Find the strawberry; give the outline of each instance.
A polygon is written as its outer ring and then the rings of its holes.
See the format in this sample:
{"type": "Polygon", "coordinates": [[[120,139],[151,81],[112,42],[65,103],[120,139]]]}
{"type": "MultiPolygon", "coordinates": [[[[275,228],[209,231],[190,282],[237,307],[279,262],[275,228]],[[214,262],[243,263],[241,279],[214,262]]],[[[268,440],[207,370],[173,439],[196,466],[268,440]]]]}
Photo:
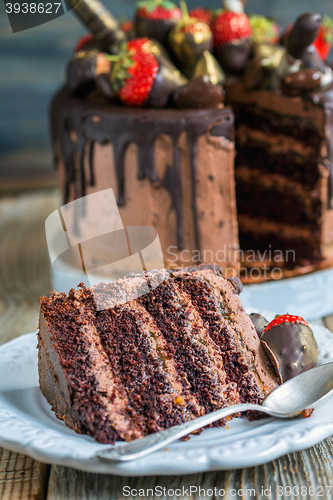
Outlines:
{"type": "Polygon", "coordinates": [[[136,3],[136,16],[138,17],[157,20],[173,19],[176,20],[181,19],[181,11],[172,1],[168,0],[144,0],[136,3]]]}
{"type": "Polygon", "coordinates": [[[293,315],[285,314],[281,315],[277,315],[266,327],[263,331],[263,333],[271,329],[272,327],[286,323],[288,323],[295,324],[295,323],[304,325],[308,327],[309,327],[309,325],[302,317],[293,315]]]}
{"type": "Polygon", "coordinates": [[[258,15],[252,15],[250,18],[250,22],[252,30],[252,38],[253,42],[258,43],[270,43],[274,44],[278,43],[279,39],[279,30],[277,24],[273,21],[269,19],[264,16],[258,15]]]}
{"type": "Polygon", "coordinates": [[[146,38],[139,38],[124,43],[121,47],[111,75],[111,81],[113,89],[124,104],[131,106],[142,106],[147,99],[156,78],[157,73],[159,69],[159,65],[157,59],[151,51],[151,41],[146,38]]]}
{"type": "Polygon", "coordinates": [[[324,61],[328,58],[330,51],[333,39],[333,20],[326,15],[324,15],[322,24],[320,28],[319,33],[316,39],[313,44],[319,57],[324,61]]]}
{"type": "Polygon", "coordinates": [[[214,14],[212,10],[204,7],[199,7],[191,10],[189,13],[190,18],[194,18],[200,21],[209,25],[211,24],[213,17],[214,14]]]}
{"type": "Polygon", "coordinates": [[[88,33],[80,38],[76,44],[74,51],[76,53],[80,51],[85,47],[87,43],[94,40],[95,38],[93,34],[92,33],[88,33]]]}
{"type": "Polygon", "coordinates": [[[251,25],[248,16],[244,13],[238,13],[230,11],[224,11],[216,17],[211,26],[214,38],[214,46],[216,47],[238,40],[246,39],[251,37],[252,33],[251,25]]]}
{"type": "Polygon", "coordinates": [[[121,24],[121,29],[126,33],[130,32],[133,28],[133,21],[129,20],[127,20],[121,24]]]}
{"type": "Polygon", "coordinates": [[[171,0],[142,0],[136,3],[135,30],[138,37],[143,37],[155,39],[163,45],[166,46],[169,33],[172,28],[181,18],[181,11],[171,0]]]}

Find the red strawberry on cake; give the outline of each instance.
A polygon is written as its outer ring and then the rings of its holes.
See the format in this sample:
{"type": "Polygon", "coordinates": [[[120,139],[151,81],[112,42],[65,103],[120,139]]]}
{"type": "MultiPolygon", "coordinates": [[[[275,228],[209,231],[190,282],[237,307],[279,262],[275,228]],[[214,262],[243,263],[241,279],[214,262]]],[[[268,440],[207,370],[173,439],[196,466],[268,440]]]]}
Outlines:
{"type": "Polygon", "coordinates": [[[143,105],[157,107],[164,107],[168,102],[171,95],[178,87],[182,86],[186,83],[186,79],[180,73],[162,54],[157,55],[154,51],[154,46],[153,42],[146,38],[138,38],[122,44],[117,56],[110,56],[110,59],[115,61],[111,75],[111,81],[112,87],[120,99],[125,105],[139,107],[143,105]]]}
{"type": "Polygon", "coordinates": [[[171,29],[182,16],[181,11],[171,0],[143,0],[136,3],[135,26],[137,36],[142,37],[152,38],[157,40],[164,45],[166,44],[168,35],[171,29]]]}
{"type": "Polygon", "coordinates": [[[322,24],[320,28],[319,33],[316,39],[313,43],[313,46],[319,56],[323,61],[327,60],[330,52],[333,39],[333,20],[328,17],[330,16],[324,15],[322,19],[322,24]]]}
{"type": "Polygon", "coordinates": [[[251,52],[251,41],[252,31],[250,22],[248,16],[243,12],[236,12],[228,10],[223,10],[215,19],[211,25],[211,29],[213,33],[215,54],[217,59],[225,70],[230,73],[237,73],[242,72],[245,68],[251,52]]]}
{"type": "Polygon", "coordinates": [[[210,25],[213,19],[214,13],[213,9],[209,9],[204,7],[199,7],[193,9],[189,11],[189,15],[190,17],[207,24],[210,25]]]}
{"type": "Polygon", "coordinates": [[[276,373],[279,378],[281,383],[286,381],[300,373],[316,366],[318,359],[318,347],[311,328],[307,322],[302,317],[288,314],[283,314],[274,318],[265,328],[260,337],[261,343],[267,356],[270,360],[276,373]]]}

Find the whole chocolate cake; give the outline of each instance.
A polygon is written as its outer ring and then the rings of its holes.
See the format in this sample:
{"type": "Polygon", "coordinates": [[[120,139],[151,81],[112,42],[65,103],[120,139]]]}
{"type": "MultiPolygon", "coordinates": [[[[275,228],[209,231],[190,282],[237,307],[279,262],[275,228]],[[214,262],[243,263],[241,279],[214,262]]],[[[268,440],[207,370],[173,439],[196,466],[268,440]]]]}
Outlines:
{"type": "Polygon", "coordinates": [[[281,36],[275,23],[261,16],[245,15],[241,0],[226,0],[222,12],[201,8],[188,13],[183,1],[181,10],[169,0],[146,0],[137,3],[134,23],[128,22],[121,26],[96,0],[81,0],[74,10],[94,34],[79,42],[74,56],[68,66],[66,86],[54,97],[51,112],[53,141],[65,203],[94,192],[110,187],[114,190],[124,225],[152,226],[158,231],[166,267],[213,262],[220,264],[229,275],[238,271],[239,263],[254,267],[268,261],[268,267],[283,267],[301,272],[330,264],[332,258],[333,226],[332,198],[333,190],[333,73],[323,60],[327,55],[319,44],[328,29],[332,36],[332,27],[317,14],[305,13],[281,36]],[[234,114],[236,134],[236,158],[234,146],[234,114]]]}
{"type": "MultiPolygon", "coordinates": [[[[41,389],[56,415],[78,433],[88,434],[103,443],[112,443],[118,439],[129,441],[177,424],[226,406],[241,402],[261,403],[278,383],[262,347],[254,325],[242,306],[238,295],[242,286],[238,278],[224,279],[219,266],[203,266],[169,271],[164,270],[147,272],[109,284],[101,283],[93,288],[72,289],[69,294],[52,292],[50,297],[42,297],[38,341],[39,376],[41,389]]],[[[225,423],[221,421],[213,425],[219,426],[225,423]]]]}

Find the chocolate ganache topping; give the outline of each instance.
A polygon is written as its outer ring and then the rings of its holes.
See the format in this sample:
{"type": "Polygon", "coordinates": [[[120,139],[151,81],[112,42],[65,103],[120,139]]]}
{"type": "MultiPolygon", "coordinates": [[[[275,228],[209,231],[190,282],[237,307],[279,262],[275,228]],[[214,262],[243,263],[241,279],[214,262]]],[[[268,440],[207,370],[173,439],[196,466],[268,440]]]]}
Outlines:
{"type": "Polygon", "coordinates": [[[107,104],[99,104],[91,100],[72,97],[66,86],[57,94],[52,103],[51,112],[52,134],[54,142],[59,144],[65,170],[64,203],[69,202],[69,186],[74,185],[75,199],[86,195],[86,183],[93,186],[95,182],[93,156],[94,144],[112,144],[115,163],[118,192],[118,205],[123,206],[125,202],[124,195],[125,184],[124,169],[125,154],[129,144],[134,143],[138,146],[138,179],[148,178],[152,182],[157,182],[170,192],[172,202],[177,218],[177,241],[179,250],[184,248],[183,235],[182,204],[179,139],[183,131],[187,133],[190,155],[191,179],[196,246],[199,251],[201,248],[198,219],[198,209],[196,201],[197,157],[197,142],[199,137],[206,134],[217,137],[221,136],[230,141],[234,140],[233,115],[230,108],[190,110],[129,108],[124,106],[111,106],[107,104]],[[171,137],[173,144],[173,165],[167,169],[163,179],[158,178],[155,166],[154,148],[156,139],[161,133],[171,137]],[[89,180],[85,177],[84,158],[86,147],[89,152],[89,180]],[[80,170],[76,172],[74,158],[78,158],[80,170]]]}

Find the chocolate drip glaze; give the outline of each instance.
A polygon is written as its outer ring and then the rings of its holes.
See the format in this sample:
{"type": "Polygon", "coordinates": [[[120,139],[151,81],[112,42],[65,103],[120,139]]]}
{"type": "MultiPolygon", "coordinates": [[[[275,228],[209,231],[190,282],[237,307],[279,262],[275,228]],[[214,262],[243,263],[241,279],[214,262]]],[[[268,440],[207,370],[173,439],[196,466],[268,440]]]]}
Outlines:
{"type": "Polygon", "coordinates": [[[74,197],[78,198],[86,194],[86,182],[84,168],[84,154],[87,147],[89,153],[90,185],[94,184],[93,148],[95,143],[104,144],[109,143],[113,144],[118,191],[118,206],[124,205],[125,180],[124,175],[124,160],[127,147],[134,142],[138,148],[138,179],[148,178],[152,182],[158,182],[169,191],[177,217],[177,240],[179,249],[184,249],[183,234],[180,153],[178,143],[181,134],[186,131],[188,138],[191,162],[194,225],[197,249],[200,250],[200,239],[196,198],[196,155],[198,138],[205,134],[224,137],[230,141],[234,140],[233,125],[233,115],[230,109],[177,110],[173,109],[137,109],[99,104],[90,100],[71,97],[67,88],[63,88],[54,98],[51,109],[51,116],[53,141],[60,144],[61,155],[65,170],[64,203],[69,202],[69,187],[74,184],[74,197]],[[168,168],[164,179],[159,179],[156,171],[154,149],[156,139],[161,133],[171,137],[174,149],[173,164],[172,168],[168,168]],[[74,157],[79,159],[79,179],[74,167],[74,157]]]}

